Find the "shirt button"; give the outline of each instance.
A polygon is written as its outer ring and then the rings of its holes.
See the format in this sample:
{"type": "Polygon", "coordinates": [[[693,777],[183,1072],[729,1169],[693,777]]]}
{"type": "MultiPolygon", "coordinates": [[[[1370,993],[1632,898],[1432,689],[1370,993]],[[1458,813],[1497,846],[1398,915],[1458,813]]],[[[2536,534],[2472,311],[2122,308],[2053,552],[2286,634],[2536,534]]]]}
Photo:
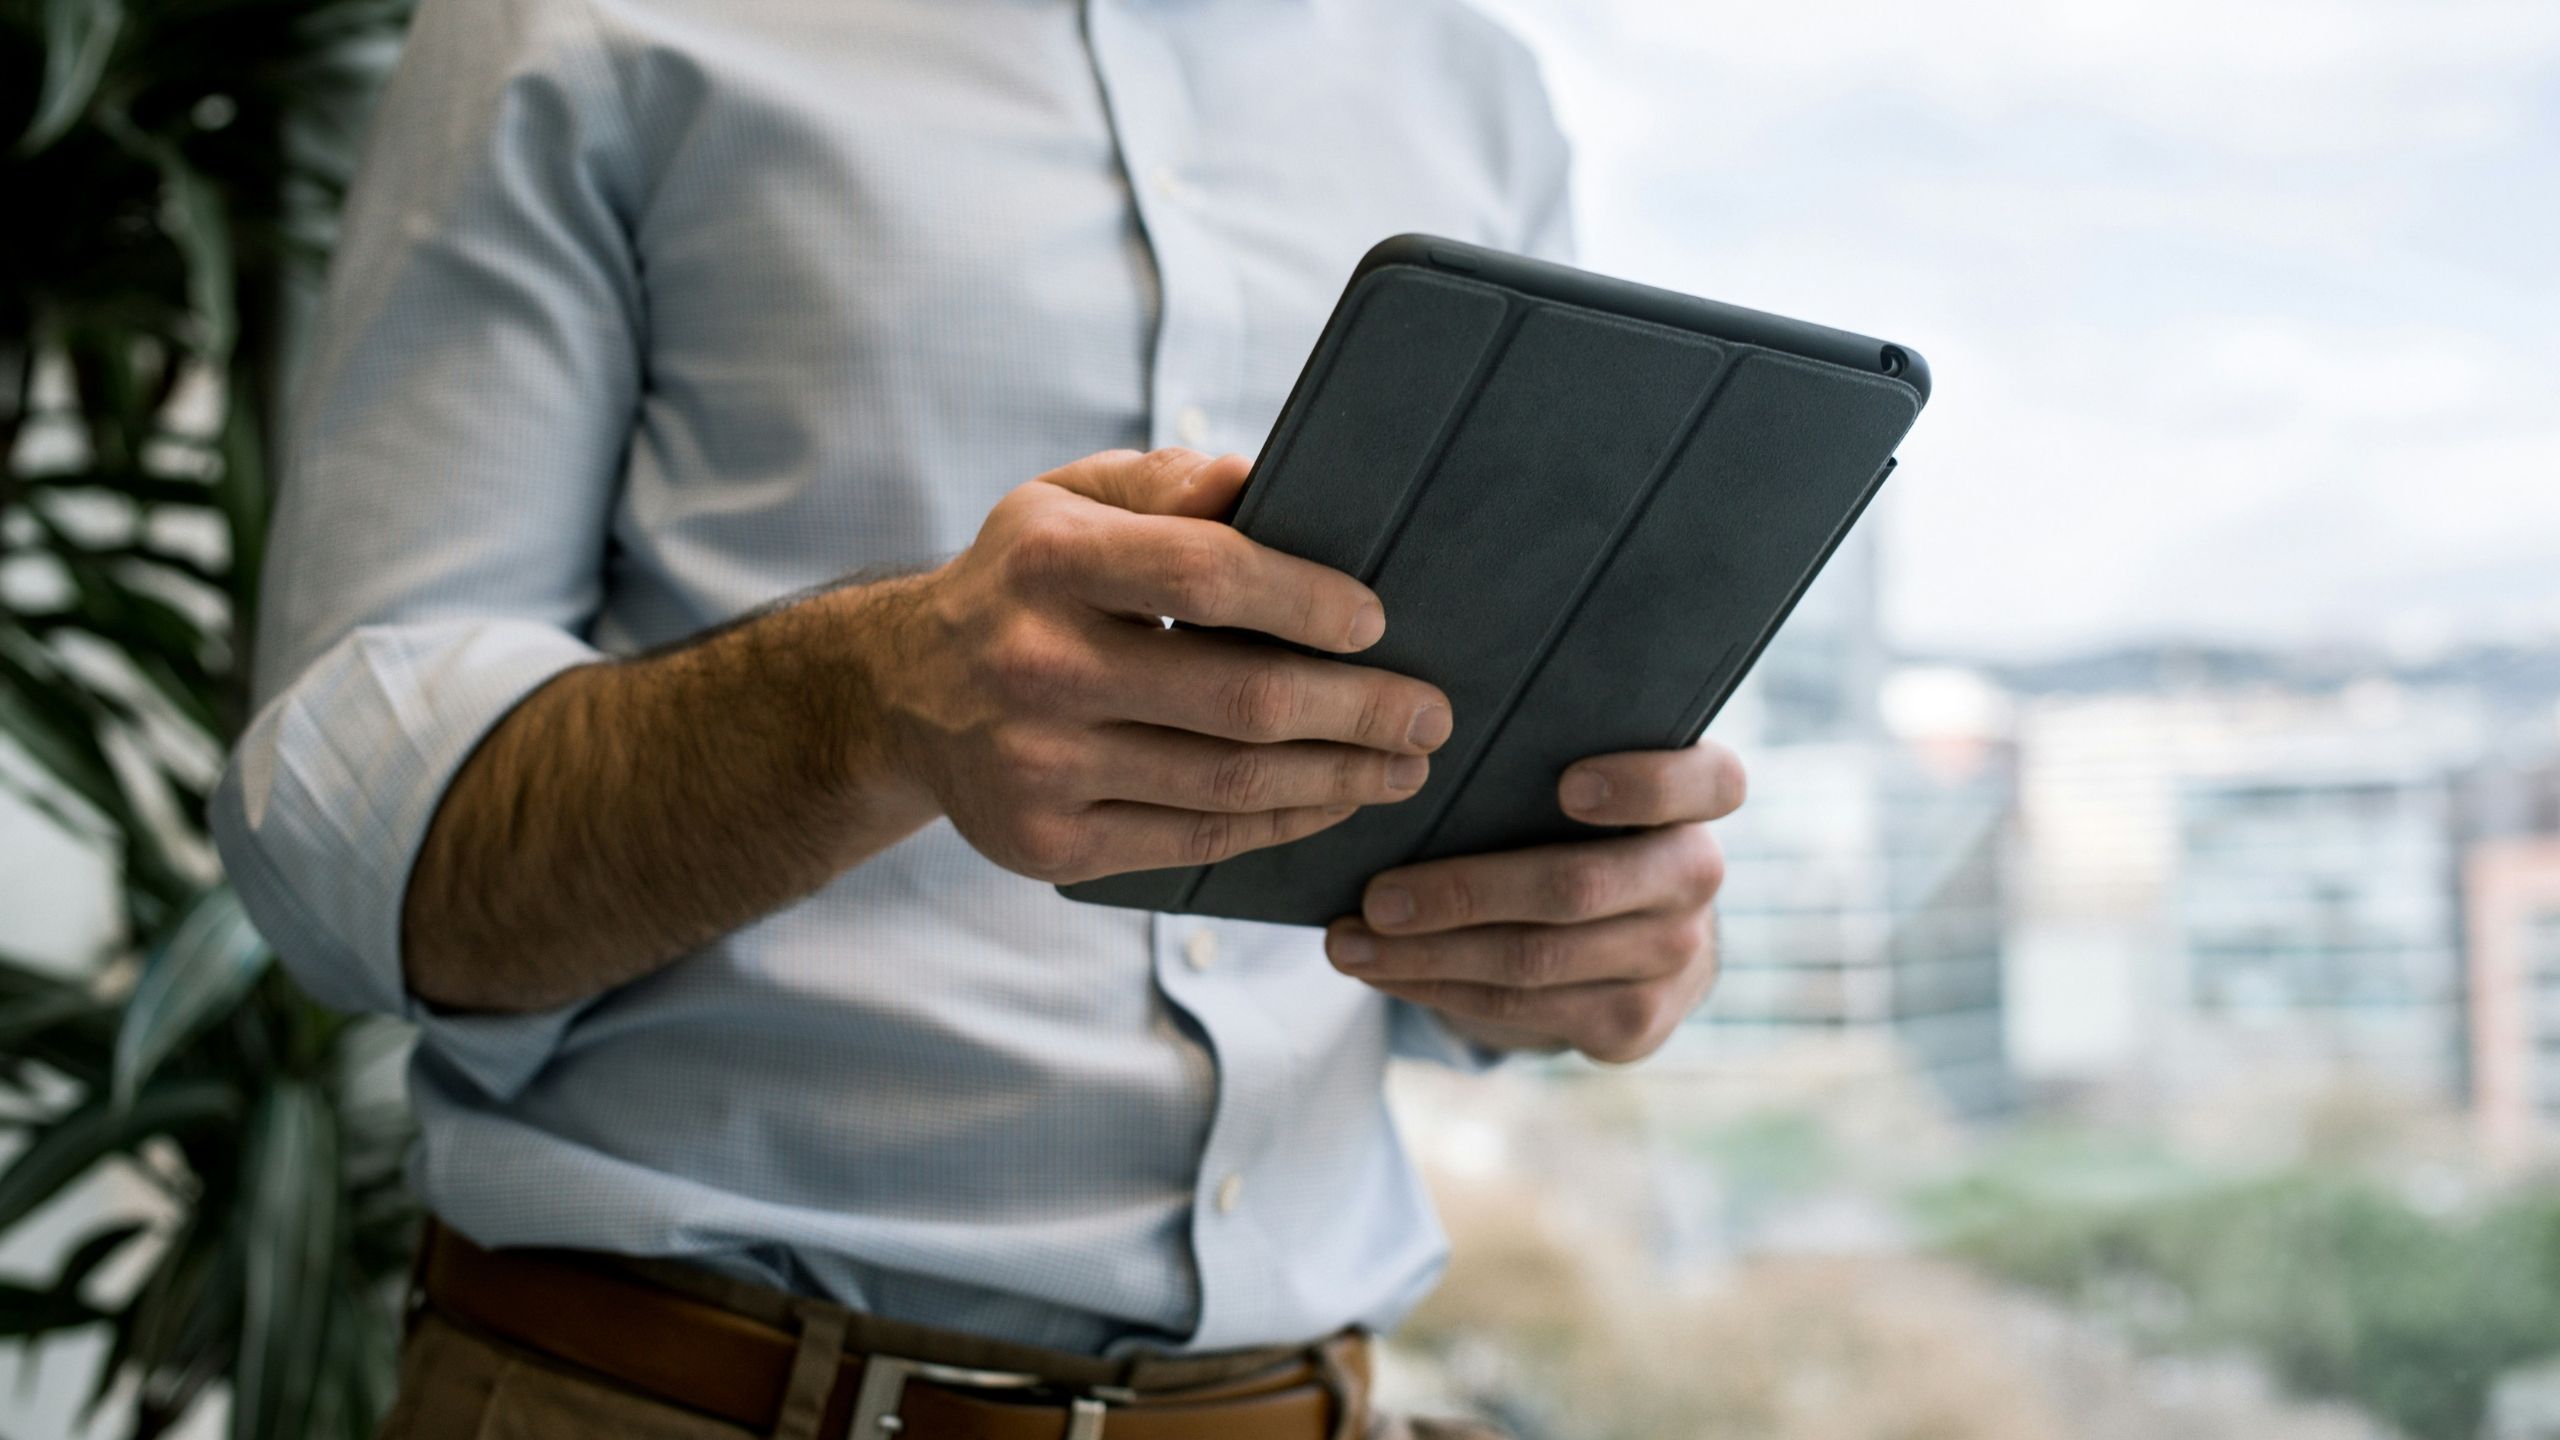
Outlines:
{"type": "Polygon", "coordinates": [[[1240,1205],[1245,1181],[1240,1173],[1231,1173],[1222,1180],[1215,1193],[1215,1206],[1221,1215],[1232,1214],[1240,1205]]]}
{"type": "Polygon", "coordinates": [[[1174,433],[1179,442],[1188,447],[1197,447],[1206,439],[1209,428],[1209,417],[1201,406],[1195,404],[1183,407],[1177,414],[1174,421],[1174,433]]]}
{"type": "Polygon", "coordinates": [[[1160,164],[1153,169],[1150,179],[1155,189],[1166,198],[1179,200],[1186,194],[1187,186],[1178,171],[1170,165],[1160,164]]]}
{"type": "Polygon", "coordinates": [[[1215,935],[1209,930],[1203,929],[1192,932],[1186,939],[1183,950],[1186,963],[1194,972],[1206,972],[1214,965],[1218,954],[1218,945],[1215,935]]]}

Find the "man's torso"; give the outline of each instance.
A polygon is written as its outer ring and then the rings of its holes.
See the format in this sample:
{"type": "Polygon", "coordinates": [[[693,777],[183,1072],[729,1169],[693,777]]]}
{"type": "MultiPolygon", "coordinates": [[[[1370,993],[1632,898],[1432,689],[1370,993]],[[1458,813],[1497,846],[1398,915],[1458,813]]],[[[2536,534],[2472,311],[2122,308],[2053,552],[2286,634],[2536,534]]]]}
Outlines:
{"type": "MultiPolygon", "coordinates": [[[[610,653],[656,646],[847,572],[925,565],[960,549],[1003,492],[1062,461],[1112,446],[1255,450],[1358,254],[1401,229],[1534,248],[1554,136],[1517,47],[1445,0],[830,0],[711,5],[549,0],[527,68],[610,69],[624,128],[602,131],[592,168],[628,222],[646,372],[613,510],[592,640],[610,653]]],[[[994,866],[939,824],[773,915],[549,1028],[500,1094],[426,1044],[416,1068],[425,1200],[479,1240],[673,1255],[892,1316],[1078,1350],[1131,1341],[1221,1348],[1395,1319],[1435,1275],[1443,1243],[1379,1098],[1395,1030],[1417,1022],[1323,964],[1311,932],[1082,907],[994,866]]]]}

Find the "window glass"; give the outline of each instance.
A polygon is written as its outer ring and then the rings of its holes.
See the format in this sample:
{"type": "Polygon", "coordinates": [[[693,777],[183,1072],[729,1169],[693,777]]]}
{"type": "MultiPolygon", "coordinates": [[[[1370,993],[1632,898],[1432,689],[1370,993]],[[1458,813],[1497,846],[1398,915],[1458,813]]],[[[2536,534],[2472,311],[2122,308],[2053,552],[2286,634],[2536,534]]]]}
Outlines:
{"type": "Polygon", "coordinates": [[[2560,371],[2560,296],[2547,255],[2560,153],[2550,122],[2560,11],[2487,5],[1701,7],[1643,0],[1495,0],[1535,47],[1578,153],[1578,229],[1591,267],[1908,342],[1931,358],[1937,387],[1894,480],[1711,734],[1746,756],[1753,799],[1727,824],[1720,989],[1662,1058],[1628,1070],[1551,1061],[1475,1080],[1403,1074],[1396,1098],[1442,1198],[1456,1250],[1448,1280],[1394,1349],[1391,1388],[1550,1437],[2527,1437],[2560,1432],[2560,997],[2560,619],[2560,371]]]}

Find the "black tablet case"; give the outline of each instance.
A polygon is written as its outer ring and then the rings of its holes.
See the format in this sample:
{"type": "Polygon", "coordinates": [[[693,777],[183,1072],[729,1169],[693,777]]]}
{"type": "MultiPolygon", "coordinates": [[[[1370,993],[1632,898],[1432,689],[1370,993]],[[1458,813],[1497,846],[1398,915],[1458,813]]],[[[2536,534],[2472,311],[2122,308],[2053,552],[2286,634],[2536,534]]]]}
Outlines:
{"type": "Polygon", "coordinates": [[[1562,770],[1588,755],[1693,744],[1880,485],[1928,394],[1925,364],[1902,347],[1430,237],[1402,236],[1377,246],[1354,274],[1256,465],[1234,523],[1256,541],[1357,575],[1380,595],[1390,623],[1381,643],[1353,659],[1432,681],[1451,697],[1453,729],[1420,793],[1396,804],[1367,807],[1322,834],[1203,867],[1137,872],[1061,887],[1072,899],[1155,910],[1314,925],[1355,912],[1372,875],[1414,860],[1515,848],[1600,833],[1561,814],[1554,794],[1562,770]]]}

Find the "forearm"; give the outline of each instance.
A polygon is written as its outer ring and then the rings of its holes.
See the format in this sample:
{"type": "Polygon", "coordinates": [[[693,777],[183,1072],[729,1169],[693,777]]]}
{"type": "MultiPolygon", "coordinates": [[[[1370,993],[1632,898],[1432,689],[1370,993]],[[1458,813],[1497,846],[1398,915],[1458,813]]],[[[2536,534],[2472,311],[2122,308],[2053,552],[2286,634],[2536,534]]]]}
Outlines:
{"type": "Polygon", "coordinates": [[[800,898],[932,820],[936,802],[895,772],[872,697],[891,620],[916,581],[894,580],[828,592],[749,619],[673,651],[568,670],[531,695],[492,730],[456,776],[440,805],[412,872],[403,907],[403,965],[410,990],[431,1003],[464,1010],[521,1011],[566,1004],[642,977],[708,941],[800,898]]]}

